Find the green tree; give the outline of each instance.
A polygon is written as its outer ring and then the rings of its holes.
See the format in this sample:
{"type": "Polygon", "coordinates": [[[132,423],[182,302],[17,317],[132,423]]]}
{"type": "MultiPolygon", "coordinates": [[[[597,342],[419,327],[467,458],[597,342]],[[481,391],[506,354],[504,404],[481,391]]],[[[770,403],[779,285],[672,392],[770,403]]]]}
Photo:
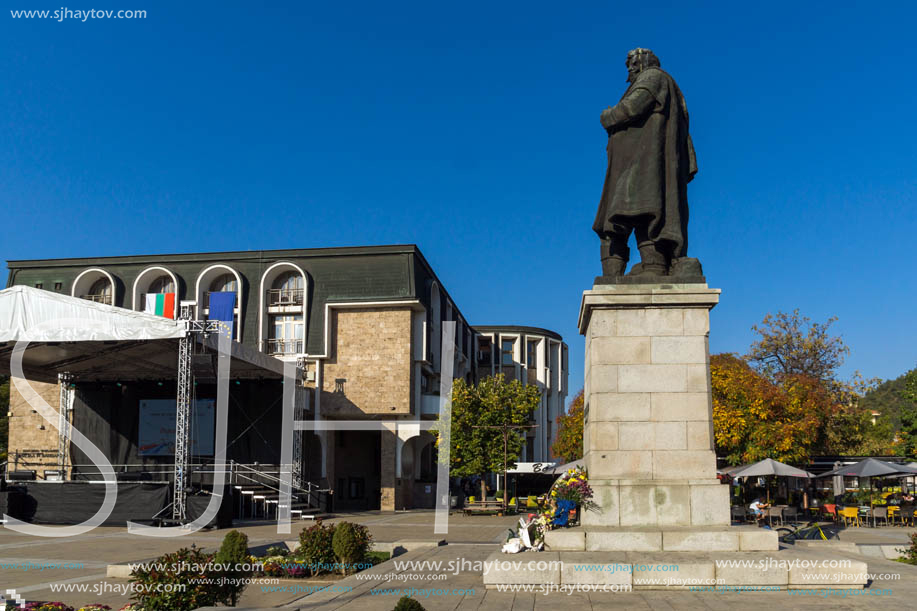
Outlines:
{"type": "Polygon", "coordinates": [[[905,374],[904,387],[900,394],[905,403],[900,412],[901,429],[903,446],[903,453],[909,457],[917,457],[917,367],[905,374]]]}
{"type": "Polygon", "coordinates": [[[557,426],[557,434],[556,439],[551,448],[552,454],[555,458],[562,458],[566,463],[583,458],[584,404],[584,390],[580,390],[570,403],[565,414],[559,415],[556,420],[557,426]]]}
{"type": "MultiPolygon", "coordinates": [[[[524,385],[516,379],[508,383],[502,374],[483,379],[476,385],[470,385],[460,378],[454,382],[452,398],[451,442],[450,453],[451,457],[450,474],[457,477],[483,476],[490,472],[502,473],[504,466],[504,453],[503,432],[498,428],[479,428],[483,426],[522,425],[529,424],[540,401],[541,392],[536,385],[524,385]]],[[[523,434],[510,430],[507,441],[507,468],[513,468],[523,449],[523,434]]],[[[482,478],[482,498],[486,493],[485,485],[482,478]]]]}

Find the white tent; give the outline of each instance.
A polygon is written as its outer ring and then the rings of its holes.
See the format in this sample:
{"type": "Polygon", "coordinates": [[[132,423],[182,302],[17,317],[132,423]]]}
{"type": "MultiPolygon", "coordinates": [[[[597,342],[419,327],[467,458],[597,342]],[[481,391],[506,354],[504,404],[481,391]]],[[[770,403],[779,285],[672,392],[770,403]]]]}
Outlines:
{"type": "Polygon", "coordinates": [[[121,308],[25,286],[16,286],[0,291],[0,342],[28,341],[33,342],[52,342],[142,340],[180,338],[186,335],[184,324],[167,318],[121,308]]]}
{"type": "MultiPolygon", "coordinates": [[[[18,341],[29,344],[19,355],[24,376],[35,381],[56,382],[58,373],[67,372],[79,380],[175,379],[177,372],[178,340],[188,334],[184,322],[24,286],[16,286],[0,291],[0,373],[10,375],[18,341]]],[[[280,378],[283,374],[283,362],[233,340],[230,345],[232,378],[280,378]]],[[[195,340],[209,355],[217,352],[217,335],[195,334],[195,340]]],[[[203,375],[203,370],[198,369],[195,376],[203,375]]]]}

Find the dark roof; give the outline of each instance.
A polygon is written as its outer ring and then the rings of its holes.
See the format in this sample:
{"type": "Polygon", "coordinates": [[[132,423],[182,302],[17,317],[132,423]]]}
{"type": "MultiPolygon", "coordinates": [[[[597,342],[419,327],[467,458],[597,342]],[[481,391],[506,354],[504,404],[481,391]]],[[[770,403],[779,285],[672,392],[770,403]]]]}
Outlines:
{"type": "Polygon", "coordinates": [[[418,247],[414,243],[404,245],[391,245],[290,249],[172,253],[95,257],[84,257],[45,259],[7,260],[8,268],[45,267],[59,265],[91,265],[99,261],[111,264],[140,263],[149,260],[159,262],[194,261],[234,259],[258,259],[266,256],[270,258],[295,257],[295,258],[379,254],[416,253],[426,262],[418,247]]]}

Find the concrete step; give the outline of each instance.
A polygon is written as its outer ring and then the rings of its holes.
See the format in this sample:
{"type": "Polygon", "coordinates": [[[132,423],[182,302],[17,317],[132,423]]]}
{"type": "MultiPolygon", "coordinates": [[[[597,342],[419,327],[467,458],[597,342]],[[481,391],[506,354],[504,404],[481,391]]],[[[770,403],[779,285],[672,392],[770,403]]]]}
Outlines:
{"type": "Polygon", "coordinates": [[[779,549],[778,533],[774,530],[764,529],[752,526],[649,527],[610,527],[586,526],[582,527],[555,529],[547,532],[545,538],[546,549],[550,551],[617,552],[635,551],[640,552],[669,551],[674,552],[743,551],[775,551],[779,549]]]}
{"type": "Polygon", "coordinates": [[[862,588],[867,584],[867,565],[865,561],[838,554],[786,549],[774,552],[717,552],[703,553],[681,552],[554,552],[507,554],[496,551],[487,558],[483,580],[488,588],[509,584],[557,584],[604,585],[635,589],[685,589],[709,586],[724,590],[763,587],[775,589],[862,588]]]}

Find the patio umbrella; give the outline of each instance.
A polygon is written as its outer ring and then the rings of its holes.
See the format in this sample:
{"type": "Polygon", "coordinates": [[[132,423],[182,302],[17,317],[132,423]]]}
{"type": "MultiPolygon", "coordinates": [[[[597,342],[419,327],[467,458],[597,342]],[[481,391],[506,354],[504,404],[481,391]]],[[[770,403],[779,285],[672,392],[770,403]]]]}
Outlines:
{"type": "MultiPolygon", "coordinates": [[[[743,477],[772,476],[811,478],[813,475],[805,470],[799,469],[772,459],[768,458],[757,462],[737,470],[730,474],[735,478],[743,477]]],[[[767,501],[770,502],[770,487],[767,485],[767,501]]]]}
{"type": "MultiPolygon", "coordinates": [[[[844,494],[846,490],[845,487],[844,477],[841,475],[834,475],[832,478],[832,484],[834,497],[844,494]]],[[[836,461],[833,466],[834,470],[840,469],[843,465],[838,461],[836,461]]]]}
{"type": "Polygon", "coordinates": [[[744,465],[732,466],[728,466],[717,470],[717,474],[723,474],[733,476],[734,472],[744,469],[750,465],[746,464],[744,465]]]}
{"type": "Polygon", "coordinates": [[[898,475],[913,475],[917,474],[917,469],[912,468],[902,464],[885,462],[874,458],[867,458],[851,465],[845,465],[833,470],[818,476],[819,477],[837,476],[860,477],[880,477],[898,475]]]}
{"type": "Polygon", "coordinates": [[[737,470],[730,474],[734,477],[740,477],[763,476],[772,475],[788,477],[795,477],[810,478],[815,476],[809,472],[768,458],[757,462],[737,470]]]}

